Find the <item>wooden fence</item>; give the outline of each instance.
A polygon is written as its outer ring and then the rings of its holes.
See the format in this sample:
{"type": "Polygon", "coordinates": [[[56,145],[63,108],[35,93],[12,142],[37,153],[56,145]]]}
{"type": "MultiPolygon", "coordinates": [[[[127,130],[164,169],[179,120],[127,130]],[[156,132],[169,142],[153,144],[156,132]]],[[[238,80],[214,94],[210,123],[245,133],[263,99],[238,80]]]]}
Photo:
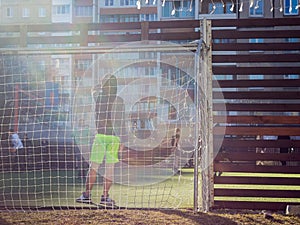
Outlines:
{"type": "Polygon", "coordinates": [[[196,20],[184,20],[182,21],[176,21],[172,22],[168,21],[144,22],[116,23],[111,23],[97,24],[93,23],[87,24],[47,24],[25,25],[0,25],[0,48],[14,47],[23,48],[34,46],[53,47],[62,46],[73,47],[84,47],[88,46],[93,47],[98,47],[105,43],[130,42],[148,40],[173,41],[182,40],[195,40],[200,39],[200,31],[199,33],[200,22],[196,20]]]}
{"type": "MultiPolygon", "coordinates": [[[[300,96],[299,92],[300,82],[300,18],[264,19],[217,20],[212,21],[213,54],[212,59],[212,69],[215,76],[213,83],[214,90],[213,94],[214,128],[214,143],[223,142],[214,161],[215,183],[213,208],[238,208],[283,210],[287,204],[300,204],[300,139],[300,115],[300,96]],[[226,110],[223,106],[225,101],[226,110]]],[[[93,48],[98,52],[103,43],[128,42],[146,40],[161,40],[168,41],[187,40],[187,42],[200,39],[200,21],[191,20],[132,23],[104,24],[65,24],[0,26],[0,48],[8,47],[24,48],[36,45],[47,45],[55,47],[54,43],[59,45],[68,43],[72,47],[91,47],[87,53],[92,53],[93,48]]],[[[72,48],[64,48],[62,53],[72,54],[72,48]]],[[[50,49],[49,54],[58,53],[59,49],[50,49]]],[[[39,48],[40,54],[45,54],[44,50],[39,48]]]]}
{"type": "Polygon", "coordinates": [[[214,161],[214,169],[215,173],[214,182],[214,208],[236,208],[284,210],[287,204],[300,204],[300,137],[300,94],[299,90],[300,84],[300,19],[286,19],[279,19],[212,20],[213,56],[213,72],[215,76],[213,98],[215,102],[213,106],[214,115],[214,142],[222,141],[222,145],[214,161]],[[225,102],[226,111],[220,102],[225,102]],[[219,140],[224,135],[224,140],[219,140]]]}

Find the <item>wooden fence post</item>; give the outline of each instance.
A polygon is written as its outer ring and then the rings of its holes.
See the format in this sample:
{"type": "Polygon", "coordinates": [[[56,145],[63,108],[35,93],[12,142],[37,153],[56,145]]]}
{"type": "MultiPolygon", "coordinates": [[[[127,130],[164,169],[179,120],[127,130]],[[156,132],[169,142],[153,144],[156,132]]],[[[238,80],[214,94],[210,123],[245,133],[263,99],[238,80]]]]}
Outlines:
{"type": "Polygon", "coordinates": [[[201,46],[201,72],[198,78],[198,82],[204,94],[201,98],[206,98],[201,100],[203,104],[203,108],[197,110],[205,110],[201,113],[200,120],[200,130],[200,143],[201,152],[199,157],[200,162],[199,169],[200,167],[201,185],[200,189],[201,195],[198,197],[201,197],[201,205],[202,211],[206,212],[210,210],[213,205],[214,201],[214,196],[213,163],[213,125],[212,102],[212,56],[211,37],[212,39],[211,30],[211,21],[204,19],[201,26],[202,36],[201,43],[199,43],[201,46]]]}
{"type": "Polygon", "coordinates": [[[80,27],[80,46],[88,46],[88,25],[86,24],[82,24],[80,27]]]}
{"type": "Polygon", "coordinates": [[[141,22],[141,41],[145,40],[149,40],[149,22],[147,21],[143,21],[145,22],[141,22]]]}
{"type": "Polygon", "coordinates": [[[27,25],[20,25],[20,33],[19,46],[22,48],[27,47],[27,25]]]}

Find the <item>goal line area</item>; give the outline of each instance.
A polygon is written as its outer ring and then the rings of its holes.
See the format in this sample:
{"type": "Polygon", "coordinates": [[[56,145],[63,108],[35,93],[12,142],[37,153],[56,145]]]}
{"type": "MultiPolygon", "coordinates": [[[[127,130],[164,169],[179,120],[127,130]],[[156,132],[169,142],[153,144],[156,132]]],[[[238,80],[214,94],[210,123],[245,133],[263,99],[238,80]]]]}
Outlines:
{"type": "MultiPolygon", "coordinates": [[[[49,208],[92,208],[96,206],[83,203],[87,200],[97,203],[115,204],[116,208],[193,208],[195,200],[195,192],[199,192],[197,185],[203,186],[201,175],[194,170],[200,159],[195,158],[200,148],[206,151],[205,127],[207,126],[206,99],[205,93],[198,84],[201,66],[196,53],[177,44],[157,42],[139,42],[127,44],[104,53],[48,54],[0,54],[1,153],[0,158],[0,208],[10,210],[25,210],[49,208]],[[199,132],[200,126],[204,130],[199,132]]],[[[197,195],[200,202],[203,195],[197,195]]]]}

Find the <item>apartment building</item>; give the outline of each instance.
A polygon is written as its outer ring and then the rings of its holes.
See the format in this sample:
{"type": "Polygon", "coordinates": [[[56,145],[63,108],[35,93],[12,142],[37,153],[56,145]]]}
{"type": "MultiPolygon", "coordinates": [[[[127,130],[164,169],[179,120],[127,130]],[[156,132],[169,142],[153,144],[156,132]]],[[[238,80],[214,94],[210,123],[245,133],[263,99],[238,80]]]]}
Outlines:
{"type": "Polygon", "coordinates": [[[238,18],[274,18],[295,17],[299,17],[299,1],[297,0],[283,0],[279,1],[275,0],[249,0],[247,1],[243,0],[239,0],[238,3],[238,18]]]}
{"type": "Polygon", "coordinates": [[[17,0],[0,0],[0,24],[34,24],[38,23],[40,24],[47,23],[51,23],[51,0],[46,0],[42,1],[32,0],[23,1],[17,0]]]}
{"type": "Polygon", "coordinates": [[[106,0],[104,1],[99,1],[99,7],[98,11],[99,15],[99,20],[97,21],[101,23],[128,22],[153,21],[158,20],[157,15],[158,15],[157,8],[157,0],[149,0],[146,4],[146,1],[126,0],[106,0]]]}

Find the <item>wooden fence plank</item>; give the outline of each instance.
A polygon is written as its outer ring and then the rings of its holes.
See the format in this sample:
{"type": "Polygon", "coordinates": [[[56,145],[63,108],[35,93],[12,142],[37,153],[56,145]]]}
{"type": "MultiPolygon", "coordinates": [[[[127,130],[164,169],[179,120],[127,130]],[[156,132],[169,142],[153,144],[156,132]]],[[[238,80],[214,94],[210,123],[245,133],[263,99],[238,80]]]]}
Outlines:
{"type": "Polygon", "coordinates": [[[196,20],[176,20],[175,24],[169,21],[154,21],[149,24],[149,28],[152,29],[156,29],[173,28],[196,28],[200,26],[200,21],[196,20]]]}
{"type": "Polygon", "coordinates": [[[214,206],[211,208],[218,209],[224,208],[229,209],[241,209],[260,210],[265,210],[263,209],[272,210],[280,210],[284,211],[285,210],[287,205],[291,205],[300,204],[296,202],[295,203],[291,202],[288,203],[284,202],[268,202],[248,201],[225,201],[215,200],[214,202],[214,206]]]}
{"type": "Polygon", "coordinates": [[[284,88],[289,87],[299,87],[300,85],[300,79],[287,79],[259,80],[250,80],[246,79],[244,80],[213,80],[213,87],[216,88],[240,88],[259,87],[259,88],[266,87],[280,87],[284,88]]]}
{"type": "Polygon", "coordinates": [[[141,39],[141,34],[123,34],[115,35],[111,34],[113,35],[89,35],[88,39],[89,43],[98,43],[115,42],[123,42],[140,41],[141,39]]]}
{"type": "Polygon", "coordinates": [[[299,26],[300,24],[300,18],[295,17],[297,18],[283,18],[285,19],[279,18],[269,18],[249,19],[225,19],[227,20],[222,19],[218,19],[212,20],[212,27],[240,27],[238,28],[244,27],[248,27],[252,28],[259,27],[264,27],[285,26],[299,26]]]}
{"type": "Polygon", "coordinates": [[[282,43],[214,43],[213,45],[214,51],[277,51],[292,51],[290,50],[296,51],[300,49],[300,44],[299,42],[291,43],[284,42],[282,43]]]}
{"type": "Polygon", "coordinates": [[[235,116],[217,116],[217,115],[213,117],[213,121],[216,123],[220,123],[237,124],[247,124],[251,125],[258,124],[265,124],[263,125],[270,124],[300,124],[300,116],[245,116],[241,115],[235,116]]]}
{"type": "Polygon", "coordinates": [[[257,185],[287,185],[291,186],[296,185],[300,185],[300,180],[299,178],[285,177],[268,177],[252,176],[246,177],[248,176],[241,177],[243,176],[215,176],[214,179],[214,183],[217,184],[238,184],[257,185]]]}
{"type": "Polygon", "coordinates": [[[300,92],[298,91],[265,91],[261,90],[263,91],[230,91],[216,92],[218,91],[213,92],[213,98],[216,99],[271,99],[275,100],[284,99],[291,99],[289,100],[296,99],[300,99],[300,92]]]}
{"type": "Polygon", "coordinates": [[[80,36],[72,36],[72,38],[69,37],[71,36],[47,36],[43,37],[28,37],[27,40],[27,44],[32,44],[30,45],[37,44],[46,44],[53,45],[53,43],[58,44],[65,44],[67,41],[69,45],[70,44],[79,44],[80,42],[80,36]]]}
{"type": "Polygon", "coordinates": [[[50,35],[52,34],[50,33],[63,32],[80,31],[80,27],[85,26],[89,27],[88,26],[88,24],[80,24],[62,23],[53,23],[51,24],[32,24],[28,25],[28,32],[46,32],[50,35]]]}
{"type": "Polygon", "coordinates": [[[217,188],[215,189],[214,190],[214,195],[216,196],[245,197],[270,197],[277,198],[275,197],[282,198],[299,198],[300,194],[300,190],[278,190],[258,189],[233,189],[217,188]]]}
{"type": "Polygon", "coordinates": [[[7,46],[18,45],[19,45],[18,40],[19,42],[19,37],[0,37],[0,47],[3,48],[7,48],[7,46]]]}
{"type": "Polygon", "coordinates": [[[251,164],[241,163],[221,163],[215,162],[214,167],[215,171],[224,172],[240,172],[259,173],[292,173],[299,174],[300,172],[300,166],[267,166],[251,164]]]}
{"type": "Polygon", "coordinates": [[[149,40],[160,40],[164,41],[173,40],[193,40],[200,39],[200,32],[174,32],[170,33],[150,33],[149,36],[149,40]]]}
{"type": "Polygon", "coordinates": [[[249,140],[231,139],[227,138],[223,139],[220,140],[220,139],[216,137],[214,140],[216,143],[220,143],[218,142],[222,141],[222,145],[225,149],[228,148],[248,148],[263,147],[272,148],[285,147],[289,147],[300,148],[300,140],[249,140]]]}
{"type": "Polygon", "coordinates": [[[299,161],[300,163],[300,153],[266,153],[246,152],[241,152],[243,153],[237,152],[219,152],[215,158],[215,161],[231,161],[229,162],[236,161],[254,161],[259,160],[264,161],[262,160],[274,161],[278,161],[282,160],[287,161],[299,161]]]}
{"type": "Polygon", "coordinates": [[[277,104],[273,103],[267,104],[253,104],[245,103],[241,104],[235,103],[226,103],[225,106],[221,103],[214,103],[213,106],[213,110],[216,111],[225,111],[223,110],[230,111],[237,111],[256,112],[300,112],[300,104],[277,104]]]}
{"type": "Polygon", "coordinates": [[[238,75],[251,75],[255,74],[266,75],[281,75],[281,76],[285,74],[298,74],[300,70],[300,67],[296,66],[298,67],[293,66],[289,67],[277,66],[279,67],[274,66],[270,67],[258,67],[260,66],[254,67],[247,67],[227,66],[213,66],[213,74],[222,75],[222,74],[229,75],[227,74],[238,75]]]}
{"type": "Polygon", "coordinates": [[[141,23],[139,22],[124,22],[120,23],[92,23],[87,26],[89,26],[89,30],[93,30],[98,31],[98,30],[104,32],[116,31],[120,32],[124,31],[131,32],[142,29],[141,28],[141,23]]]}
{"type": "Polygon", "coordinates": [[[252,31],[246,30],[247,31],[225,29],[223,30],[212,30],[212,36],[213,38],[240,39],[260,38],[299,38],[300,36],[300,30],[289,30],[289,33],[284,30],[268,30],[268,32],[265,31],[267,30],[254,30],[256,31],[250,30],[252,31]]]}
{"type": "MultiPolygon", "coordinates": [[[[293,136],[300,136],[300,127],[261,127],[251,126],[253,127],[247,126],[227,126],[225,130],[225,134],[236,135],[279,135],[286,136],[284,135],[293,136]]],[[[214,127],[213,131],[215,135],[220,135],[224,134],[224,127],[214,127]]]]}
{"type": "Polygon", "coordinates": [[[232,62],[237,63],[254,63],[277,62],[299,62],[300,60],[300,55],[298,54],[279,53],[277,54],[235,54],[237,55],[229,54],[224,54],[220,55],[214,54],[212,57],[213,62],[216,63],[228,63],[232,62]]]}

